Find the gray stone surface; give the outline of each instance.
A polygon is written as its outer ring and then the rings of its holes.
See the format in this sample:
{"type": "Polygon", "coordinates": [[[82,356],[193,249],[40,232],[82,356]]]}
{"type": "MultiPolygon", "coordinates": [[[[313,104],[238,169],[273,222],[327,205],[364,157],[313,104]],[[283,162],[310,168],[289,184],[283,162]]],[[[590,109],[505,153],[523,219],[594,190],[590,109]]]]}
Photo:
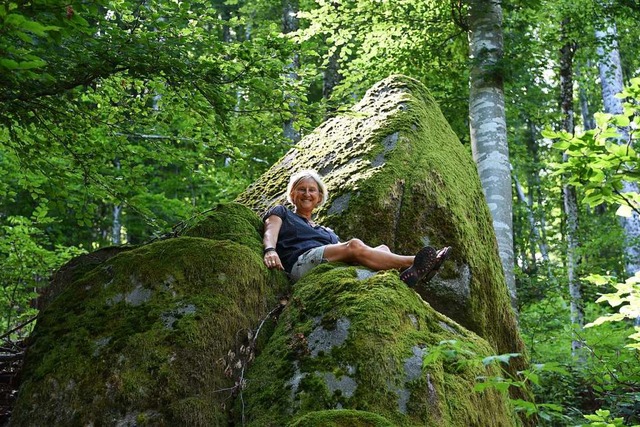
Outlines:
{"type": "Polygon", "coordinates": [[[312,356],[313,357],[317,357],[320,352],[330,352],[333,347],[340,346],[344,344],[348,336],[349,328],[351,324],[348,318],[341,318],[336,321],[336,328],[333,330],[325,330],[320,324],[320,317],[316,317],[314,320],[317,325],[307,338],[309,350],[312,356]]]}
{"type": "Polygon", "coordinates": [[[196,308],[193,304],[189,304],[178,308],[161,314],[161,320],[164,325],[167,329],[172,329],[175,321],[187,314],[193,314],[196,312],[196,308]]]}
{"type": "Polygon", "coordinates": [[[152,291],[144,287],[139,283],[130,293],[126,294],[125,298],[125,302],[133,306],[138,306],[149,301],[152,295],[152,291]]]}
{"type": "Polygon", "coordinates": [[[464,265],[460,266],[456,266],[457,277],[454,279],[443,279],[440,275],[436,275],[429,283],[423,285],[424,288],[433,293],[442,297],[455,298],[462,302],[467,302],[470,295],[470,273],[468,265],[464,265]]]}
{"type": "Polygon", "coordinates": [[[327,387],[331,393],[335,393],[336,391],[340,391],[343,396],[348,398],[353,396],[357,388],[357,384],[355,380],[348,376],[342,376],[338,378],[333,373],[329,372],[316,372],[315,374],[323,378],[327,387]]]}
{"type": "Polygon", "coordinates": [[[334,199],[327,213],[331,215],[334,214],[340,214],[348,208],[351,197],[351,193],[345,193],[334,199]]]}
{"type": "Polygon", "coordinates": [[[376,274],[376,272],[367,269],[361,268],[356,268],[356,270],[357,276],[359,280],[364,280],[369,278],[376,274]]]}

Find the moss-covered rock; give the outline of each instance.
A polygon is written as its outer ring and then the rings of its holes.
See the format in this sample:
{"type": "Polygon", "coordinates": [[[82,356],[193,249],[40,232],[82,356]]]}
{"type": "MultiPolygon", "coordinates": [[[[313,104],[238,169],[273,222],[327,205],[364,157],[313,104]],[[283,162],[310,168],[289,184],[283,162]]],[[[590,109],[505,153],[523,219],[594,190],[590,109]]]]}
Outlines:
{"type": "Polygon", "coordinates": [[[200,237],[218,240],[230,240],[249,247],[255,250],[257,254],[262,254],[262,238],[263,224],[261,219],[254,213],[241,204],[235,203],[229,203],[227,204],[221,204],[186,224],[185,228],[180,234],[184,236],[200,237]]]}
{"type": "Polygon", "coordinates": [[[517,423],[505,396],[490,389],[479,394],[471,391],[478,376],[499,374],[479,362],[489,354],[523,352],[502,272],[489,216],[472,159],[456,138],[426,89],[415,80],[397,76],[377,84],[350,114],[331,119],[301,142],[232,204],[221,205],[185,224],[175,237],[134,248],[115,249],[76,262],[58,281],[36,326],[26,357],[21,388],[10,425],[158,425],[221,426],[246,424],[256,426],[381,426],[394,425],[509,426],[517,423]],[[345,265],[323,264],[298,283],[276,326],[265,320],[278,304],[278,295],[289,288],[283,273],[265,269],[261,256],[262,221],[256,214],[283,200],[290,172],[315,167],[325,178],[332,195],[319,213],[319,220],[337,231],[344,239],[358,237],[373,245],[385,243],[397,252],[412,253],[425,243],[454,246],[454,255],[437,278],[415,291],[407,288],[394,271],[375,274],[345,265]],[[256,329],[264,350],[245,371],[253,355],[256,329]]]}
{"type": "Polygon", "coordinates": [[[214,237],[243,236],[242,243],[185,236],[156,242],[109,257],[84,274],[76,274],[40,314],[26,358],[18,400],[11,422],[12,426],[55,425],[176,425],[205,426],[226,425],[236,379],[234,363],[245,364],[253,354],[241,354],[246,347],[248,336],[278,303],[278,296],[288,285],[281,273],[266,270],[256,249],[261,242],[256,227],[261,220],[249,210],[238,205],[217,209],[217,215],[190,229],[192,234],[205,229],[214,237]]]}
{"type": "Polygon", "coordinates": [[[251,426],[317,425],[354,426],[511,426],[517,424],[506,396],[491,389],[478,394],[472,391],[478,376],[498,375],[497,370],[487,370],[480,360],[494,352],[486,341],[434,310],[402,282],[395,273],[388,272],[360,279],[356,267],[336,267],[324,264],[296,284],[290,303],[267,347],[250,369],[243,399],[247,424],[251,426]]]}
{"type": "MultiPolygon", "coordinates": [[[[416,80],[402,76],[392,76],[375,85],[349,113],[330,119],[301,141],[236,200],[261,213],[274,205],[285,201],[286,184],[291,173],[304,169],[315,168],[326,182],[330,193],[328,201],[319,209],[316,220],[334,229],[344,239],[359,238],[371,245],[387,244],[395,253],[412,254],[425,244],[436,246],[453,245],[453,255],[432,282],[419,284],[417,291],[433,308],[484,338],[491,344],[494,353],[526,353],[512,308],[501,265],[491,219],[474,163],[468,149],[462,146],[426,88],[416,80]]],[[[526,357],[512,358],[509,369],[512,375],[526,366],[526,357]]],[[[526,393],[514,388],[514,397],[527,399],[526,393]]]]}
{"type": "Polygon", "coordinates": [[[289,425],[292,427],[396,427],[386,419],[374,413],[364,411],[348,410],[327,410],[308,413],[298,419],[289,425]]]}
{"type": "Polygon", "coordinates": [[[99,265],[118,254],[135,248],[137,246],[124,245],[122,246],[113,246],[99,249],[91,253],[84,254],[74,258],[62,266],[53,275],[49,284],[39,296],[37,300],[37,308],[41,310],[45,309],[50,302],[70,283],[78,279],[99,265]]]}
{"type": "Polygon", "coordinates": [[[520,338],[504,279],[491,219],[483,194],[475,165],[468,150],[462,146],[427,89],[417,81],[403,76],[393,76],[375,85],[350,113],[330,119],[299,143],[239,197],[238,201],[259,212],[285,200],[286,185],[290,174],[302,169],[314,168],[322,175],[329,189],[330,198],[319,211],[317,221],[334,229],[343,240],[356,237],[371,245],[385,244],[397,253],[412,254],[425,244],[453,246],[453,255],[439,275],[429,283],[419,286],[418,291],[434,308],[486,339],[498,353],[524,353],[524,345],[520,338]]]}

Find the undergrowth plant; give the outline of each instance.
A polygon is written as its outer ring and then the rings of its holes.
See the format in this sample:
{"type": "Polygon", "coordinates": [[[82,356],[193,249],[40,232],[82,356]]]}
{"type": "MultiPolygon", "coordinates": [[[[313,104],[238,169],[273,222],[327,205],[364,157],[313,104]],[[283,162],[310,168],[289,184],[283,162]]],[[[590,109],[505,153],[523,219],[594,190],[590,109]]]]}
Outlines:
{"type": "Polygon", "coordinates": [[[49,283],[49,277],[52,272],[73,257],[85,252],[82,248],[57,245],[52,245],[45,231],[47,226],[55,220],[47,215],[47,209],[41,204],[35,211],[31,217],[12,216],[7,219],[7,225],[0,226],[0,306],[2,310],[0,314],[0,334],[4,335],[11,330],[10,339],[19,339],[29,334],[33,324],[25,328],[19,328],[20,325],[37,314],[37,310],[32,303],[38,296],[40,290],[49,283]]]}

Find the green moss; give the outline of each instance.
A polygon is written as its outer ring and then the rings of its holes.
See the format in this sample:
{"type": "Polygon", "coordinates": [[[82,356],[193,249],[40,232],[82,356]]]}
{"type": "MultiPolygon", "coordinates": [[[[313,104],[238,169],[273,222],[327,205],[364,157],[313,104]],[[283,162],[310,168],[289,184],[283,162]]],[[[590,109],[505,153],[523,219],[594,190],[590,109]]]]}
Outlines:
{"type": "MultiPolygon", "coordinates": [[[[371,245],[385,244],[398,253],[413,254],[426,242],[435,246],[452,245],[454,253],[437,278],[427,285],[418,286],[418,291],[435,309],[480,335],[492,345],[495,353],[527,353],[520,337],[504,279],[489,211],[485,201],[475,165],[467,149],[462,146],[426,88],[416,80],[402,76],[392,76],[373,87],[349,115],[336,117],[326,122],[303,140],[237,199],[258,213],[283,200],[287,180],[291,172],[304,168],[318,169],[329,187],[330,199],[318,211],[317,221],[334,229],[344,239],[359,238],[371,245]]],[[[526,357],[512,359],[511,373],[526,367],[526,357]]]]}
{"type": "Polygon", "coordinates": [[[291,171],[316,167],[325,178],[332,196],[319,212],[318,221],[335,229],[345,239],[357,237],[372,245],[385,243],[399,253],[412,253],[425,243],[454,245],[454,253],[437,279],[418,291],[430,305],[399,281],[395,271],[358,281],[356,268],[323,264],[298,283],[276,328],[266,326],[259,340],[267,345],[247,374],[247,386],[234,408],[234,418],[259,427],[337,419],[378,420],[353,411],[369,412],[397,426],[516,425],[504,396],[490,390],[480,393],[469,393],[476,376],[498,374],[473,361],[496,352],[524,352],[503,279],[490,219],[473,162],[454,135],[427,90],[415,80],[397,75],[375,86],[351,114],[331,119],[304,140],[237,199],[241,204],[222,205],[184,225],[182,237],[150,244],[102,261],[74,275],[56,299],[42,312],[27,359],[13,425],[72,425],[130,423],[141,417],[151,425],[222,425],[228,417],[231,394],[217,391],[233,387],[233,380],[225,377],[222,360],[237,348],[246,330],[254,327],[276,303],[276,296],[288,288],[284,274],[266,269],[261,262],[261,219],[243,205],[258,213],[281,201],[291,171]],[[458,342],[455,357],[443,356],[439,342],[458,342]],[[467,286],[468,294],[456,291],[467,286]]]}
{"type": "Polygon", "coordinates": [[[376,414],[370,412],[350,410],[327,410],[308,413],[290,424],[290,427],[392,427],[395,425],[384,418],[376,414]]]}
{"type": "Polygon", "coordinates": [[[412,290],[408,289],[393,272],[381,273],[365,280],[358,280],[355,268],[324,264],[297,283],[288,307],[267,347],[250,369],[244,399],[248,424],[256,426],[274,426],[287,424],[300,417],[338,408],[367,411],[378,414],[397,426],[440,425],[458,426],[479,425],[511,426],[516,424],[505,396],[492,391],[481,394],[470,393],[477,376],[497,374],[497,371],[488,371],[480,362],[481,358],[494,352],[487,342],[433,310],[412,290]],[[430,351],[436,351],[441,341],[459,341],[459,358],[452,361],[438,356],[425,366],[422,361],[430,351]],[[348,332],[342,335],[340,327],[348,332]]]}
{"type": "MultiPolygon", "coordinates": [[[[226,376],[221,361],[246,341],[246,337],[278,303],[278,296],[287,291],[288,285],[282,273],[267,270],[255,248],[259,244],[258,217],[245,208],[235,206],[227,211],[249,213],[255,219],[236,222],[236,235],[252,236],[253,244],[192,237],[182,237],[160,241],[122,253],[103,262],[77,280],[67,284],[59,295],[41,314],[32,339],[23,373],[23,382],[11,425],[110,425],[118,422],[133,423],[139,418],[151,425],[223,425],[227,421],[229,392],[219,392],[234,387],[234,379],[226,376]]],[[[209,228],[218,238],[230,229],[222,226],[234,223],[218,217],[218,224],[209,228]],[[222,231],[215,233],[216,225],[222,231]]],[[[263,342],[274,329],[268,327],[261,331],[263,342]]],[[[226,209],[219,206],[218,214],[226,209]]]]}
{"type": "Polygon", "coordinates": [[[51,281],[37,301],[38,309],[42,310],[63,291],[66,285],[80,279],[85,275],[104,262],[120,253],[128,251],[136,248],[136,246],[128,245],[123,246],[115,246],[103,248],[93,252],[76,257],[71,260],[60,268],[53,276],[51,281]]]}
{"type": "Polygon", "coordinates": [[[174,415],[171,425],[188,426],[223,426],[228,424],[228,418],[226,412],[223,408],[223,404],[219,402],[219,398],[208,396],[202,396],[190,397],[172,402],[170,406],[171,411],[174,415]]]}
{"type": "Polygon", "coordinates": [[[238,203],[220,204],[202,216],[197,218],[198,222],[188,225],[182,233],[183,236],[202,237],[217,240],[230,240],[250,247],[260,254],[262,249],[262,243],[261,245],[263,224],[260,218],[248,208],[238,203]]]}

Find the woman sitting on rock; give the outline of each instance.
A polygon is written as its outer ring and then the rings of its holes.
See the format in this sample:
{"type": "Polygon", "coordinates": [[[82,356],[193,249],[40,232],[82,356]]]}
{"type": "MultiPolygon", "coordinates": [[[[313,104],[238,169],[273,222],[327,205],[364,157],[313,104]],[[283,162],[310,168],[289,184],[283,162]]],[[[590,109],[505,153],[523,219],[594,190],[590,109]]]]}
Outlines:
{"type": "Polygon", "coordinates": [[[425,246],[414,256],[394,255],[386,245],[370,247],[357,238],[340,244],[338,236],[330,229],[316,224],[311,220],[313,210],[327,199],[328,193],[325,184],[315,171],[305,170],[291,176],[287,189],[287,200],[296,207],[294,212],[281,205],[269,210],[264,217],[265,226],[263,239],[264,249],[264,263],[270,270],[274,268],[287,271],[294,282],[298,280],[321,262],[342,262],[361,265],[375,271],[394,269],[403,270],[399,277],[410,286],[414,286],[419,280],[425,277],[430,280],[436,273],[450,254],[451,247],[445,247],[438,251],[429,246],[425,246]]]}

